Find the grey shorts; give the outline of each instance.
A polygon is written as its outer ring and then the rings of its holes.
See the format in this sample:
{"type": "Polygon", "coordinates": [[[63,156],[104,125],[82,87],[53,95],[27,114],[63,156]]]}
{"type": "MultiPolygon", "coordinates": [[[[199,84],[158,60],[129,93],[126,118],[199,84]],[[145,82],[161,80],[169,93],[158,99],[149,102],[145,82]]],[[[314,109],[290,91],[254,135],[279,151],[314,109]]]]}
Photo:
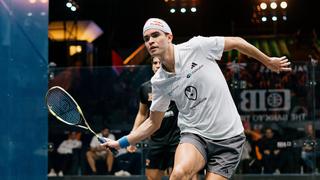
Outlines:
{"type": "Polygon", "coordinates": [[[241,156],[244,143],[246,138],[244,133],[234,137],[228,139],[222,140],[211,140],[200,136],[200,135],[189,133],[182,133],[180,143],[188,143],[192,144],[197,148],[204,158],[206,162],[206,170],[213,173],[218,174],[226,178],[230,179],[237,167],[240,161],[241,156]]]}

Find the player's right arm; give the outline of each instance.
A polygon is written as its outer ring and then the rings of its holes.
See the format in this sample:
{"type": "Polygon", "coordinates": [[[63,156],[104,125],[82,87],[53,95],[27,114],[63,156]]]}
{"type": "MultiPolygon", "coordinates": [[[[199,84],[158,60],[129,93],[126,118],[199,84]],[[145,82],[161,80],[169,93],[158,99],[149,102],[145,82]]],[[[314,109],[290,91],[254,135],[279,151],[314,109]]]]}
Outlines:
{"type": "Polygon", "coordinates": [[[108,139],[106,143],[102,144],[102,146],[116,148],[114,149],[119,149],[121,148],[120,144],[122,144],[122,147],[126,147],[130,144],[135,144],[140,141],[148,137],[154,133],[154,132],[160,128],[162,120],[164,116],[165,112],[155,111],[151,111],[150,114],[149,118],[144,121],[138,128],[133,131],[128,135],[123,137],[116,141],[108,139]]]}
{"type": "MultiPolygon", "coordinates": [[[[145,104],[141,102],[139,104],[139,109],[135,119],[134,125],[132,129],[132,131],[133,131],[139,127],[147,118],[148,112],[148,106],[145,104]]],[[[136,147],[133,145],[131,145],[127,147],[127,150],[130,152],[134,152],[136,151],[136,147]]]]}
{"type": "Polygon", "coordinates": [[[148,137],[154,133],[154,132],[160,128],[163,118],[169,106],[170,102],[170,97],[162,91],[163,89],[163,84],[162,84],[158,81],[157,77],[154,76],[151,81],[152,83],[152,103],[150,109],[150,114],[149,118],[144,121],[139,127],[134,130],[128,135],[123,137],[116,141],[111,140],[107,140],[106,144],[105,142],[102,146],[115,148],[116,149],[127,147],[130,145],[133,145],[142,140],[148,137]]]}

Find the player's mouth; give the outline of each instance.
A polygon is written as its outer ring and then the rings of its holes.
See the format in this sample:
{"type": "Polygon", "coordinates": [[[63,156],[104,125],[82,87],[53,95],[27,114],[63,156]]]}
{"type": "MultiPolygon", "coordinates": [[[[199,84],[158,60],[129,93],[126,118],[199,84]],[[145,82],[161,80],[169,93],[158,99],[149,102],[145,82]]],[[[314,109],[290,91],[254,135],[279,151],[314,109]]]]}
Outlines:
{"type": "Polygon", "coordinates": [[[153,46],[151,47],[150,48],[150,52],[152,52],[156,50],[158,48],[154,46],[153,46]]]}

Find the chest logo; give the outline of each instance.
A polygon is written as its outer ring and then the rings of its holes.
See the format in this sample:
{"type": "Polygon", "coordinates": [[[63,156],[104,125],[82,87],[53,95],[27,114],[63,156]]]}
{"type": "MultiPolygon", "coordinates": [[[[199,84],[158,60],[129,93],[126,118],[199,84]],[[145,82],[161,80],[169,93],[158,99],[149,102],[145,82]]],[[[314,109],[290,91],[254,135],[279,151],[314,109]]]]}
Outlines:
{"type": "Polygon", "coordinates": [[[192,61],[191,68],[192,69],[197,66],[197,63],[193,62],[192,61]]]}
{"type": "Polygon", "coordinates": [[[188,73],[186,77],[189,78],[195,73],[201,69],[204,65],[203,64],[198,66],[198,64],[194,62],[192,62],[191,67],[191,71],[192,72],[188,73]]]}
{"type": "Polygon", "coordinates": [[[187,86],[185,89],[185,93],[186,97],[190,100],[196,100],[197,98],[197,89],[195,87],[191,86],[187,86]]]}

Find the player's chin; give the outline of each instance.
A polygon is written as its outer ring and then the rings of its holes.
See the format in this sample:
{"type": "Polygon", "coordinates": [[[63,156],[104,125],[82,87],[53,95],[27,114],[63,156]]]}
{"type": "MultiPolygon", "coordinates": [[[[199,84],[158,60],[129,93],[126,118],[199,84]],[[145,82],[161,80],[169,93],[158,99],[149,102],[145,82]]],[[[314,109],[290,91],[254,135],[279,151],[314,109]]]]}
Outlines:
{"type": "Polygon", "coordinates": [[[151,50],[149,50],[149,54],[153,57],[156,55],[155,51],[151,50]]]}
{"type": "Polygon", "coordinates": [[[159,51],[157,48],[154,48],[149,50],[150,55],[154,57],[155,56],[159,55],[160,52],[159,51]]]}

